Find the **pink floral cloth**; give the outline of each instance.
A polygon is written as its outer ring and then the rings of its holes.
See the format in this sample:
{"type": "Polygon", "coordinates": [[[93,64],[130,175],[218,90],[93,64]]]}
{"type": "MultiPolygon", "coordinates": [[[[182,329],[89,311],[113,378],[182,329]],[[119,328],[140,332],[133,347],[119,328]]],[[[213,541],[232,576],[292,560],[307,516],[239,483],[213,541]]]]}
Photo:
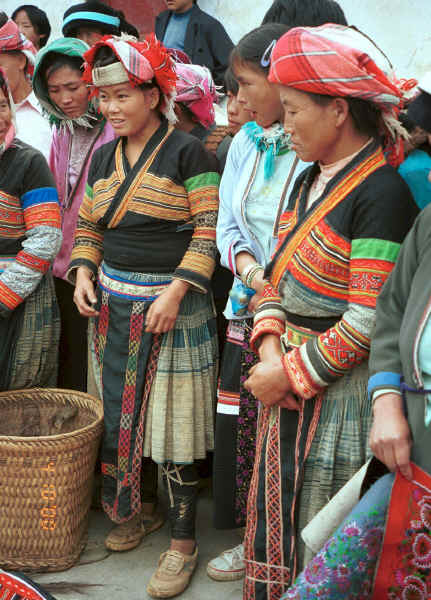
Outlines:
{"type": "Polygon", "coordinates": [[[216,88],[210,71],[205,67],[197,65],[185,64],[177,63],[175,67],[178,79],[176,86],[176,101],[184,103],[192,112],[200,123],[207,128],[214,124],[215,119],[214,102],[217,102],[217,97],[216,88]]]}

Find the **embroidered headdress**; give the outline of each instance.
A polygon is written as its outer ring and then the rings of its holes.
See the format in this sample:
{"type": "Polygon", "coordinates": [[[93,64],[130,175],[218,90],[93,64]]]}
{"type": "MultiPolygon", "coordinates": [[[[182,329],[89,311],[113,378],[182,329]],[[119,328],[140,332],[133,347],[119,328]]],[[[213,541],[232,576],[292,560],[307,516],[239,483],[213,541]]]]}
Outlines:
{"type": "Polygon", "coordinates": [[[385,150],[392,165],[402,162],[402,136],[406,134],[398,120],[399,111],[403,104],[404,92],[398,85],[391,71],[391,65],[383,53],[364,35],[352,28],[333,24],[328,24],[313,28],[300,27],[292,29],[280,38],[272,51],[269,81],[298,89],[306,92],[337,97],[348,97],[359,98],[376,104],[381,110],[383,134],[386,138],[385,150]]]}
{"type": "Polygon", "coordinates": [[[4,95],[7,101],[12,114],[12,121],[3,141],[0,144],[0,157],[10,145],[15,137],[16,132],[15,117],[15,108],[14,104],[8,83],[6,77],[5,71],[0,67],[0,88],[4,95]]]}
{"type": "Polygon", "coordinates": [[[155,80],[161,91],[163,98],[161,110],[170,122],[175,122],[174,103],[176,82],[177,78],[173,66],[173,61],[166,49],[152,32],[146,36],[144,40],[140,42],[129,36],[105,36],[84,54],[85,62],[83,79],[87,83],[96,87],[92,94],[97,94],[97,87],[119,84],[128,81],[134,86],[155,80]],[[94,63],[98,50],[104,46],[110,47],[120,62],[106,66],[94,68],[94,63]]]}
{"type": "Polygon", "coordinates": [[[27,64],[25,74],[31,77],[33,74],[36,51],[34,46],[19,30],[16,24],[13,20],[9,19],[0,29],[0,53],[14,51],[20,51],[27,57],[27,64]]]}
{"type": "Polygon", "coordinates": [[[216,88],[210,70],[204,66],[176,63],[175,70],[178,78],[176,84],[176,101],[185,103],[189,110],[194,114],[196,118],[204,127],[209,128],[215,122],[215,113],[213,103],[217,101],[217,95],[216,88]]]}

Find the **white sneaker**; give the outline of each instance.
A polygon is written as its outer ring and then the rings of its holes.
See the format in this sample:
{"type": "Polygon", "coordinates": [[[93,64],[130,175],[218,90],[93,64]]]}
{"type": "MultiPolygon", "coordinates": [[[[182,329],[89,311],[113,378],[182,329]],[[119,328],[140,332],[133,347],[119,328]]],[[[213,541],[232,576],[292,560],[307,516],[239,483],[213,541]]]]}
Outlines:
{"type": "Polygon", "coordinates": [[[225,551],[209,562],[207,566],[207,574],[213,579],[217,581],[231,581],[243,578],[245,574],[244,549],[243,543],[233,548],[225,551]]]}

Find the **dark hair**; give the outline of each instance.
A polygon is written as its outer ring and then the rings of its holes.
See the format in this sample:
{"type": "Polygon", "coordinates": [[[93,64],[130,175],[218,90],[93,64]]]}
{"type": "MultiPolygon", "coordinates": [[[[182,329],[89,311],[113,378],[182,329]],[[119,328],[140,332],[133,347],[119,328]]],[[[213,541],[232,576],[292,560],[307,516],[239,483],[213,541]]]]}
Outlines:
{"type": "Polygon", "coordinates": [[[4,11],[0,11],[0,27],[2,27],[6,24],[8,20],[8,16],[7,15],[4,11]]]}
{"type": "Polygon", "coordinates": [[[401,111],[399,115],[399,120],[402,125],[406,130],[409,133],[411,133],[419,126],[408,116],[407,111],[401,111]]]}
{"type": "Polygon", "coordinates": [[[230,92],[231,93],[235,96],[238,94],[239,86],[231,68],[232,67],[228,67],[224,75],[224,87],[226,92],[230,92]]]}
{"type": "Polygon", "coordinates": [[[329,23],[334,23],[342,25],[347,25],[347,21],[343,10],[335,0],[274,0],[273,4],[268,10],[264,17],[262,24],[273,22],[287,25],[291,28],[301,26],[313,27],[329,23]]]}
{"type": "MultiPolygon", "coordinates": [[[[107,46],[101,46],[97,51],[95,57],[93,68],[98,68],[108,66],[117,62],[121,62],[119,60],[111,48],[107,46]]],[[[151,81],[145,82],[139,85],[138,88],[144,91],[156,87],[159,91],[159,102],[156,108],[158,111],[163,101],[163,95],[161,91],[159,86],[154,78],[151,81]]]]}
{"type": "Polygon", "coordinates": [[[44,36],[39,39],[40,48],[41,47],[45,46],[47,42],[51,32],[51,27],[47,16],[45,12],[38,7],[34,5],[22,5],[13,11],[11,18],[15,21],[16,16],[19,12],[24,11],[38,34],[44,36]]]}
{"type": "Polygon", "coordinates": [[[53,73],[62,68],[67,66],[67,67],[82,74],[82,67],[84,59],[78,56],[70,56],[55,52],[50,52],[45,57],[41,65],[40,74],[46,86],[48,85],[48,79],[53,73]]]}
{"type": "Polygon", "coordinates": [[[267,64],[262,64],[262,59],[272,42],[277,40],[288,31],[288,27],[284,25],[276,23],[269,23],[251,31],[241,38],[237,45],[232,50],[230,56],[230,66],[232,67],[235,62],[244,62],[248,63],[257,69],[262,71],[266,74],[269,73],[270,60],[268,56],[267,64]]]}
{"type": "MultiPolygon", "coordinates": [[[[376,138],[380,136],[381,111],[376,104],[363,99],[351,97],[346,97],[345,100],[348,102],[349,112],[352,118],[354,126],[357,132],[368,136],[376,138]]],[[[317,104],[321,106],[325,106],[335,97],[322,94],[307,93],[310,98],[317,104]]]]}
{"type": "Polygon", "coordinates": [[[118,18],[119,16],[120,22],[119,29],[121,33],[125,33],[129,35],[131,35],[139,39],[139,32],[137,28],[132,24],[128,22],[123,11],[119,10],[117,10],[118,18]]]}

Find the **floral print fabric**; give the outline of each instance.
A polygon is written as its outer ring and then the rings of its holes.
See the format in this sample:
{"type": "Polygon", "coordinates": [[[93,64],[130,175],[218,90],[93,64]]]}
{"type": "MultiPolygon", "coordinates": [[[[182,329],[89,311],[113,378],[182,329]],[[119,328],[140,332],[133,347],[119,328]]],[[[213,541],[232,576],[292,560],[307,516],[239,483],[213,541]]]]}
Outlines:
{"type": "Polygon", "coordinates": [[[389,508],[383,547],[375,579],[372,600],[428,600],[431,596],[431,476],[412,463],[413,473],[412,483],[397,474],[393,488],[389,508]]]}
{"type": "Polygon", "coordinates": [[[348,600],[367,600],[371,598],[376,567],[382,545],[387,511],[394,477],[388,474],[377,481],[365,495],[321,550],[308,564],[296,580],[294,585],[287,591],[281,600],[333,600],[350,598],[348,600]]]}

